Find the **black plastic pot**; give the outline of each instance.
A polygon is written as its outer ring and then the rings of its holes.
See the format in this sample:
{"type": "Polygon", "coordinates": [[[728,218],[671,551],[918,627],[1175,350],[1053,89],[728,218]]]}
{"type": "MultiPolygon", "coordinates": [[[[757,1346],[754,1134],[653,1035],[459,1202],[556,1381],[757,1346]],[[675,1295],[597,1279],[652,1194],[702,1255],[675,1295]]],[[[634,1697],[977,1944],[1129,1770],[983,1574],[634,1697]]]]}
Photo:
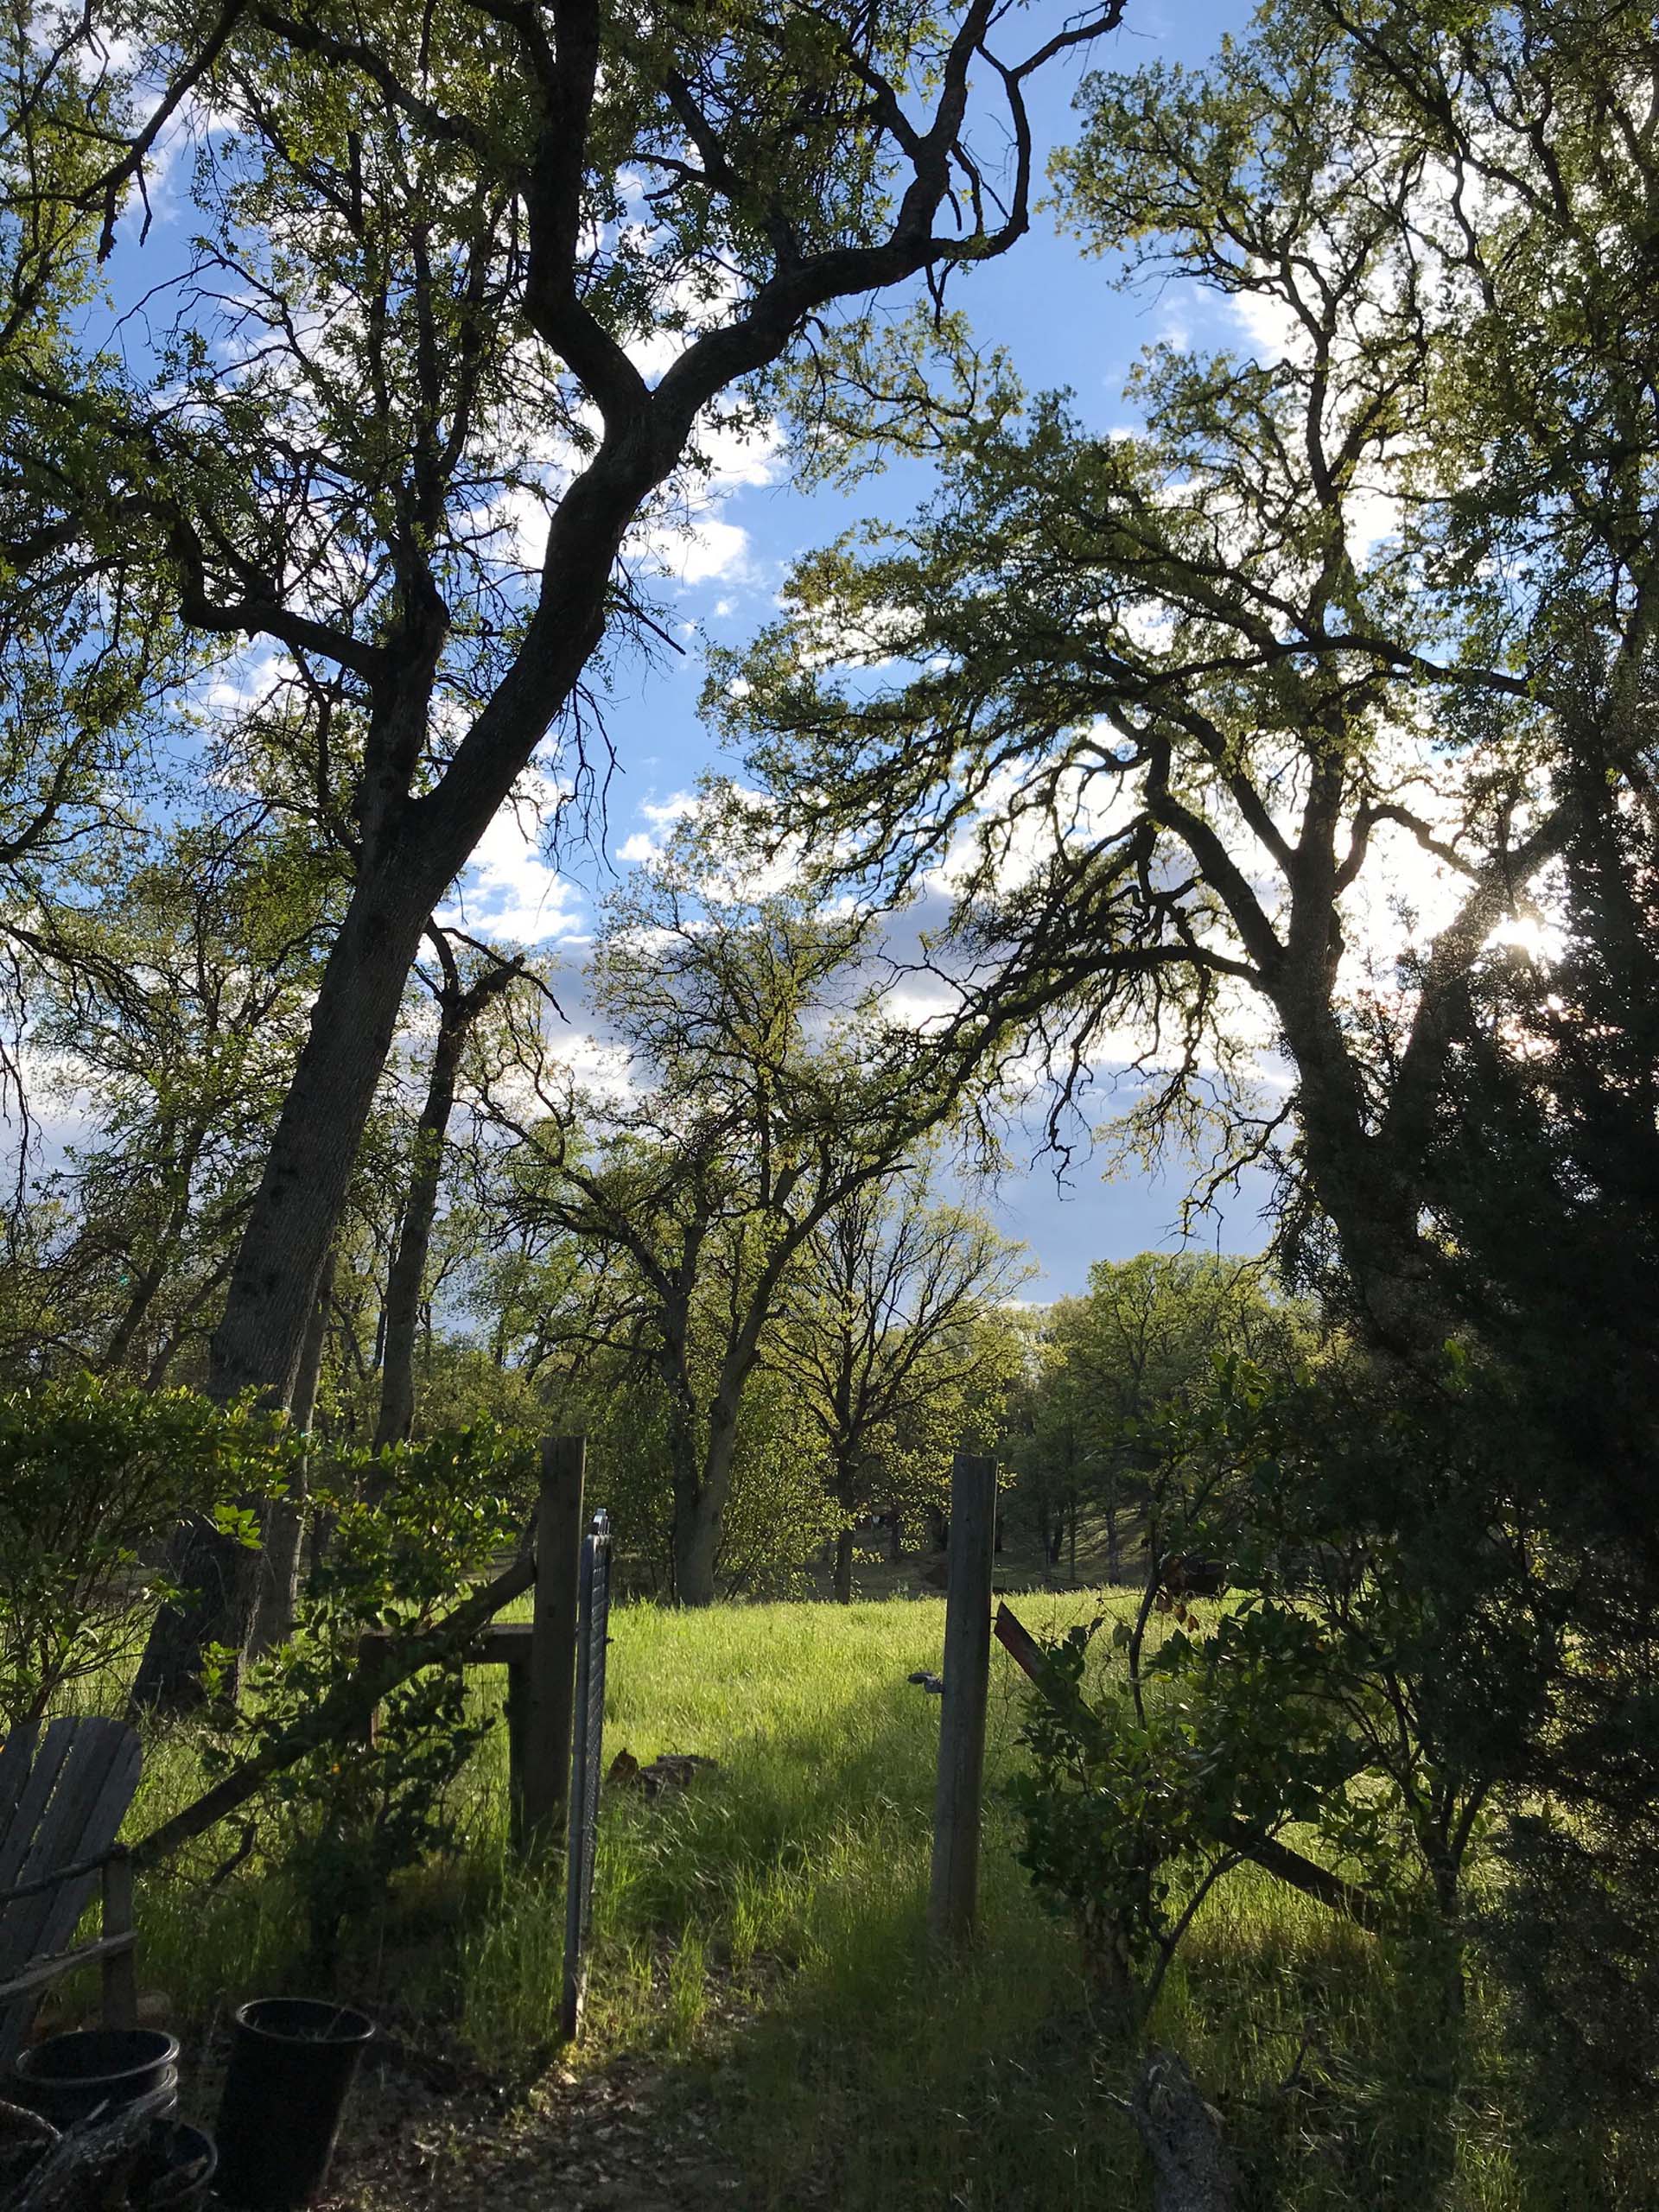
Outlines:
{"type": "Polygon", "coordinates": [[[216,2130],[219,2153],[218,2192],[226,2202],[259,2212],[295,2212],[319,2193],[326,2180],[346,2101],[365,2048],[375,2033],[374,2024],[359,2012],[321,2000],[269,1999],[245,2005],[235,2013],[233,2043],[216,2130]]]}
{"type": "Polygon", "coordinates": [[[138,2212],[194,2212],[205,2204],[217,2167],[217,2152],[212,2138],[200,2129],[184,2124],[161,2123],[154,2129],[149,2144],[130,2177],[128,2188],[129,2203],[138,2212]]]}
{"type": "Polygon", "coordinates": [[[111,2111],[157,2094],[157,2113],[164,2118],[176,2109],[178,2040],[159,2031],[101,2029],[73,2031],[53,2037],[21,2052],[14,2063],[18,2099],[60,2127],[68,2126],[103,2107],[111,2111]]]}

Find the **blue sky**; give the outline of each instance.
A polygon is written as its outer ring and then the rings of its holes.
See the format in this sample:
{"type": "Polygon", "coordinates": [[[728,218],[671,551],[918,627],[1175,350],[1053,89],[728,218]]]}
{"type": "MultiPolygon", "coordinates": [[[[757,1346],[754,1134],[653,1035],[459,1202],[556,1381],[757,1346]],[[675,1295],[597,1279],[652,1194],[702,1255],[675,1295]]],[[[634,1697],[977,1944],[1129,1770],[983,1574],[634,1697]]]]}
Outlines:
{"type": "MultiPolygon", "coordinates": [[[[694,628],[684,658],[620,671],[607,715],[620,769],[611,794],[608,852],[617,868],[660,836],[666,812],[710,768],[738,772],[741,762],[721,754],[696,711],[702,672],[699,636],[736,647],[775,613],[776,596],[792,558],[869,516],[905,514],[927,488],[927,470],[912,464],[868,480],[849,495],[827,491],[804,495],[785,480],[738,486],[724,497],[690,550],[687,579],[670,588],[679,617],[694,628]]],[[[1155,340],[1206,327],[1208,303],[1166,290],[1125,294],[1111,287],[1108,266],[1084,258],[1074,241],[1057,234],[1052,213],[1039,213],[1031,234],[1014,252],[976,274],[956,295],[982,341],[1005,346],[1027,390],[1070,386],[1084,420],[1102,428],[1128,420],[1121,387],[1140,349],[1155,340]]],[[[1077,1158],[1062,1185],[1045,1159],[1005,1178],[989,1206],[1007,1230],[1029,1243],[1044,1272],[1033,1294],[1048,1297],[1083,1287],[1090,1262],[1174,1242],[1186,1172],[1178,1165],[1157,1180],[1137,1175],[1103,1180],[1100,1160],[1077,1158]]],[[[1129,2],[1125,29],[1096,52],[1100,65],[1128,68],[1153,59],[1198,62],[1214,51],[1224,32],[1243,33],[1250,11],[1235,3],[1175,8],[1129,2]]],[[[1208,1217],[1204,1240],[1236,1252],[1260,1248],[1268,1179],[1254,1173],[1218,1218],[1208,1217]]],[[[1033,118],[1045,151],[1070,136],[1077,64],[1048,73],[1033,118]]],[[[594,864],[574,871],[582,884],[543,885],[567,927],[583,928],[604,871],[594,864]]],[[[524,888],[515,863],[473,910],[482,918],[516,902],[524,888]]],[[[1015,1141],[1016,1157],[1029,1161],[1035,1145],[1015,1141]]]]}
{"type": "MultiPolygon", "coordinates": [[[[559,957],[561,996],[582,1023],[571,973],[604,888],[653,846],[703,774],[742,767],[720,753],[697,712],[704,640],[738,648],[777,612],[778,596],[793,559],[867,518],[904,515],[928,492],[929,473],[920,463],[895,466],[849,493],[798,490],[776,456],[727,445],[720,453],[715,495],[688,538],[659,533],[664,586],[685,651],[617,668],[607,706],[607,731],[618,757],[603,855],[567,855],[556,870],[508,810],[493,825],[462,886],[467,919],[499,940],[541,946],[559,957]]],[[[1103,429],[1130,420],[1121,390],[1138,353],[1154,340],[1197,334],[1238,343],[1241,334],[1203,299],[1166,289],[1125,293],[1039,210],[1031,233],[1012,254],[972,274],[954,296],[982,343],[1006,346],[1027,391],[1069,386],[1084,423],[1103,429]]],[[[1173,1243],[1189,1169],[1103,1181],[1099,1160],[1077,1154],[1062,1182],[1035,1142],[1014,1135],[1009,1151],[1016,1163],[986,1203],[1007,1230],[1027,1242],[1043,1270],[1033,1294],[1046,1298],[1082,1287],[1090,1262],[1173,1243]]],[[[1125,27],[1088,57],[1095,66],[1129,68],[1155,59],[1198,63],[1214,52],[1224,33],[1245,31],[1250,10],[1234,0],[1177,8],[1160,0],[1128,0],[1125,27]]],[[[157,221],[149,241],[116,276],[117,303],[135,312],[118,341],[143,353],[149,338],[140,296],[178,276],[189,257],[189,211],[181,166],[152,178],[157,221]]],[[[1072,134],[1071,100],[1085,63],[1074,56],[1038,79],[1032,107],[1040,161],[1072,134]]],[[[1260,1248],[1267,1181],[1258,1173],[1204,1230],[1205,1243],[1236,1252],[1260,1248]]],[[[1037,42],[1069,12],[1067,0],[1040,0],[1010,22],[1007,36],[1037,42]]],[[[126,251],[136,247],[137,210],[122,226],[126,251]]]]}

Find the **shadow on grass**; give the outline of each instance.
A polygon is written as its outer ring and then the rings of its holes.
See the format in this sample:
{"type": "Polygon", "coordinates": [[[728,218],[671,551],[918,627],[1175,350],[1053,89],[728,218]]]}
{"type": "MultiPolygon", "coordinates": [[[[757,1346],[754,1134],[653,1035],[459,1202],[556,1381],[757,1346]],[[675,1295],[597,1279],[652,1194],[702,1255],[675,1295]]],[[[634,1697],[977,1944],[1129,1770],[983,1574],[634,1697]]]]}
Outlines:
{"type": "MultiPolygon", "coordinates": [[[[1149,2190],[1138,2145],[1119,2104],[1134,2054],[1103,2046],[1092,2031],[1066,1931],[1040,1911],[1013,1857],[1014,1838],[996,1798],[988,1803],[982,1942],[964,1962],[935,1959],[923,1935],[935,1733],[931,1713],[901,1684],[861,1699],[854,1719],[766,1736],[684,1796],[654,1808],[614,1804],[607,1823],[590,2067],[606,2050],[649,2051],[652,2126],[671,2145],[697,2127],[726,2201],[761,2207],[1002,2207],[1015,2212],[1146,2204],[1149,2190]]],[[[1361,2204],[1380,2212],[1550,2212],[1570,2206],[1630,2212],[1649,2200],[1607,2180],[1598,2145],[1561,2155],[1555,2180],[1517,2145],[1495,2099],[1450,2089],[1459,2073],[1402,1961],[1305,1902],[1250,1874],[1218,1898],[1167,1993],[1156,2031],[1185,2051],[1220,2107],[1246,2177],[1241,2212],[1307,2212],[1361,2204]]],[[[469,1995],[476,2031],[501,2013],[500,1970],[534,1936],[504,1894],[491,1930],[498,1957],[469,1995]]]]}
{"type": "MultiPolygon", "coordinates": [[[[556,2202],[633,2212],[709,2204],[1054,2212],[1146,2205],[1149,2189],[1134,2131],[1118,2105],[1133,2060],[1094,2036],[1066,1929],[1041,1911],[1014,1858],[1014,1836],[992,1781],[982,1864],[983,1940],[966,1961],[936,1960],[923,1935],[938,1707],[887,1670],[893,1655],[873,1643],[836,1693],[783,1726],[734,1723],[717,1772],[658,1805],[613,1796],[604,1820],[589,2042],[569,2064],[553,2056],[563,1931],[558,1878],[511,1866],[500,1843],[501,1744],[489,1745],[474,1778],[474,1846],[466,1860],[404,1878],[384,1923],[355,1929],[340,1981],[416,2044],[475,2054],[484,2073],[517,2086],[505,2104],[458,2070],[448,2089],[389,2076],[365,2100],[360,2181],[342,2202],[383,2208],[556,2202]]],[[[1398,2212],[1648,2212],[1656,2201],[1632,2137],[1524,2141],[1495,2089],[1451,2094],[1410,1975],[1377,1945],[1249,1872],[1217,1893],[1166,1995],[1156,2032],[1184,2051],[1218,2107],[1248,2178],[1241,2212],[1316,2212],[1355,2206],[1398,2212]]],[[[296,1986],[293,1905],[279,1878],[247,1873],[203,1902],[185,1891],[149,1899],[151,1962],[176,1962],[181,1989],[227,1998],[296,1986]]],[[[1464,2078],[1499,2074],[1490,2025],[1478,2021],[1464,2078]]],[[[993,1774],[1007,1765],[1005,1713],[993,1774]]]]}

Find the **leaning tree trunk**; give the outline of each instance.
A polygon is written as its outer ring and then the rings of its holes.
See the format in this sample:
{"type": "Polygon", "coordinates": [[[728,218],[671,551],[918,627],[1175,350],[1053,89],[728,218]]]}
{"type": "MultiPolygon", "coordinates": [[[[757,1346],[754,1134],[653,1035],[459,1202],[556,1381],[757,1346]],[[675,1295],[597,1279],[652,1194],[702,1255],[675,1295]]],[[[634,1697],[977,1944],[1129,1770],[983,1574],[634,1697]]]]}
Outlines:
{"type": "MultiPolygon", "coordinates": [[[[392,865],[360,884],[351,902],[322,979],[305,1046],[283,1109],[232,1274],[225,1316],[213,1341],[209,1393],[224,1403],[251,1387],[284,1408],[291,1403],[308,1324],[378,1080],[389,1053],[407,977],[431,906],[442,890],[412,868],[392,865]]],[[[182,1523],[168,1549],[168,1571],[179,1594],[156,1618],[132,1691],[136,1706],[181,1710],[200,1702],[203,1655],[210,1643],[240,1652],[247,1640],[256,1580],[248,1552],[198,1514],[182,1523]]]]}

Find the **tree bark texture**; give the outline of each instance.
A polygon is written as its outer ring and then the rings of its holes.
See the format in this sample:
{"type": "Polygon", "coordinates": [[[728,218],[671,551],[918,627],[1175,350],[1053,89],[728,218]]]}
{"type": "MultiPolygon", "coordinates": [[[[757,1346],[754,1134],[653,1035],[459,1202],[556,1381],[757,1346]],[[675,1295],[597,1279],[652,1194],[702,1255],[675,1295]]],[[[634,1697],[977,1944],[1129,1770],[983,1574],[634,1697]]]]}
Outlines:
{"type": "Polygon", "coordinates": [[[282,1405],[291,1405],[305,1331],[376,1090],[390,1051],[408,976],[429,912],[448,878],[428,892],[436,861],[423,868],[386,868],[357,888],[327,962],[305,1045],[283,1107],[232,1276],[226,1312],[213,1340],[210,1390],[222,1402],[252,1387],[282,1405]]]}
{"type": "Polygon", "coordinates": [[[714,1604],[716,1594],[715,1572],[719,1535],[719,1521],[704,1497],[681,1491],[676,1496],[673,1529],[675,1599],[681,1606],[699,1607],[714,1604]]]}
{"type": "Polygon", "coordinates": [[[715,1567],[736,1446],[741,1385],[753,1364],[753,1351],[740,1351],[728,1361],[731,1371],[708,1409],[706,1433],[701,1433],[696,1407],[683,1368],[671,1362],[664,1371],[676,1403],[670,1424],[670,1453],[675,1495],[673,1524],[675,1602],[683,1606],[699,1607],[713,1604],[716,1599],[715,1567]]]}
{"type": "Polygon", "coordinates": [[[221,1531],[203,1515],[190,1515],[175,1531],[168,1547],[166,1567],[179,1596],[159,1609],[130,1694],[133,1710],[184,1711],[200,1706],[206,1697],[201,1678],[207,1648],[213,1643],[239,1653],[252,1611],[258,1555],[221,1531]]]}
{"type": "Polygon", "coordinates": [[[441,1027],[427,1096],[416,1134],[410,1188],[387,1281],[380,1395],[374,1442],[376,1450],[408,1440],[412,1427],[415,1401],[414,1371],[422,1288],[437,1205],[444,1141],[454,1100],[461,1039],[441,1027]]]}

